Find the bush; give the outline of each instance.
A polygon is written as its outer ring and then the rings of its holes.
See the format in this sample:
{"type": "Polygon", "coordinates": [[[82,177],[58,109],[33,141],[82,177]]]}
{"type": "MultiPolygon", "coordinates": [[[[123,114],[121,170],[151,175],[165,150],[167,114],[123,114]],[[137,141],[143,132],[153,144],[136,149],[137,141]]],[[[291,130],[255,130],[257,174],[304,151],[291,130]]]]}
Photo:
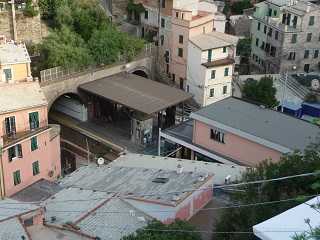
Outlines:
{"type": "Polygon", "coordinates": [[[24,10],[23,9],[23,14],[28,17],[34,17],[38,15],[39,13],[39,12],[33,4],[32,0],[27,0],[26,2],[26,6],[24,10]]]}

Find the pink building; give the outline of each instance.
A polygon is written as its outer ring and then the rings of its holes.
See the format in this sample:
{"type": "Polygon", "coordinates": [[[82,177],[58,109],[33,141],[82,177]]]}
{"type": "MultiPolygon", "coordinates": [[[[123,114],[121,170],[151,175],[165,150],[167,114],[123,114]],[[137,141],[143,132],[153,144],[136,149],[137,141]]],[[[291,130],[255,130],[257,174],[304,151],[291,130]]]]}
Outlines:
{"type": "Polygon", "coordinates": [[[232,164],[236,163],[240,165],[250,166],[254,166],[266,159],[270,159],[278,162],[282,154],[293,152],[295,150],[303,151],[309,144],[315,142],[320,133],[320,129],[315,125],[270,109],[263,107],[235,98],[230,97],[212,104],[190,115],[191,120],[175,127],[161,132],[159,138],[164,138],[166,142],[177,144],[181,146],[185,150],[182,157],[192,159],[211,161],[215,161],[228,164],[232,164]]]}
{"type": "Polygon", "coordinates": [[[53,181],[59,177],[61,172],[60,159],[60,139],[59,135],[60,131],[57,126],[49,126],[47,116],[47,102],[38,82],[33,81],[30,72],[30,59],[24,45],[19,45],[8,43],[0,45],[0,123],[0,145],[1,149],[0,154],[0,196],[10,196],[37,181],[41,179],[45,179],[53,181]]]}

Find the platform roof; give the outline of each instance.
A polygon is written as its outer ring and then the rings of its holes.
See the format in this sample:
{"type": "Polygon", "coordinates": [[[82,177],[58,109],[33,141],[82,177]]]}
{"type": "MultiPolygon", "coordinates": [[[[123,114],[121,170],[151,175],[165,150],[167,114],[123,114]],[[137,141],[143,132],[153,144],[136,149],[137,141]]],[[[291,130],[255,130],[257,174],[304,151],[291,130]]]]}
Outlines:
{"type": "Polygon", "coordinates": [[[193,97],[192,95],[183,91],[166,85],[143,77],[128,73],[120,73],[88,83],[80,85],[80,89],[90,93],[120,104],[135,110],[149,115],[155,113],[183,102],[193,97]]]}

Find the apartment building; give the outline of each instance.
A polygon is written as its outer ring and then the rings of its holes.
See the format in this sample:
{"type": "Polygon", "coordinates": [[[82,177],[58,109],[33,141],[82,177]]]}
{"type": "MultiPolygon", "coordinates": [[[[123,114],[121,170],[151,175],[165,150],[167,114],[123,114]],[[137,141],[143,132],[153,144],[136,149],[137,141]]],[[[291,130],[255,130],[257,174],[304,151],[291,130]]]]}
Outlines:
{"type": "Polygon", "coordinates": [[[320,133],[319,127],[310,123],[273,110],[268,109],[233,97],[229,97],[205,107],[198,111],[191,114],[191,120],[183,123],[173,128],[164,130],[160,132],[160,138],[163,138],[165,142],[173,144],[175,147],[184,149],[185,154],[184,158],[213,161],[229,164],[235,164],[253,167],[266,159],[270,159],[273,161],[279,161],[282,155],[296,150],[303,151],[311,143],[315,143],[320,133]]]}
{"type": "Polygon", "coordinates": [[[41,179],[54,180],[60,175],[60,148],[59,129],[55,126],[49,126],[47,116],[47,102],[38,82],[33,81],[30,70],[30,59],[24,44],[4,43],[0,46],[0,132],[0,170],[1,196],[9,196],[21,190],[25,187],[41,179]]]}
{"type": "Polygon", "coordinates": [[[187,75],[187,91],[193,94],[195,101],[202,107],[213,103],[228,97],[232,96],[232,78],[234,70],[236,49],[238,38],[232,35],[231,35],[215,31],[206,34],[202,34],[195,37],[190,38],[188,46],[187,75]]]}
{"type": "Polygon", "coordinates": [[[252,51],[251,56],[251,64],[257,68],[260,72],[277,73],[286,71],[299,72],[307,72],[320,71],[319,65],[320,61],[319,53],[320,49],[320,35],[319,31],[320,21],[320,5],[319,1],[315,1],[303,0],[299,1],[293,0],[269,0],[255,4],[255,10],[251,27],[252,42],[251,47],[252,51]]]}
{"type": "Polygon", "coordinates": [[[153,0],[136,0],[135,3],[142,3],[145,8],[145,12],[141,14],[142,35],[147,37],[156,41],[159,35],[159,57],[158,62],[161,72],[168,76],[174,84],[182,89],[186,89],[187,64],[188,50],[188,42],[190,38],[200,34],[203,34],[215,31],[225,32],[226,17],[218,11],[218,7],[210,1],[188,0],[163,0],[159,1],[153,0]]]}

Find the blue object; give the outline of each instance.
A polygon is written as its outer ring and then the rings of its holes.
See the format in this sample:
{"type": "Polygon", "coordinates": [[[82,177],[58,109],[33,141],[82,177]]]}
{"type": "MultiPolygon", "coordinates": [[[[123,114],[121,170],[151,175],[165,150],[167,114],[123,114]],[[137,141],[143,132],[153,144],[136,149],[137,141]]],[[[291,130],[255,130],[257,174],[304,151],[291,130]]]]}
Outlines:
{"type": "Polygon", "coordinates": [[[314,117],[318,117],[319,119],[320,115],[320,104],[318,103],[309,103],[306,102],[302,103],[302,111],[304,115],[308,115],[314,117]]]}

